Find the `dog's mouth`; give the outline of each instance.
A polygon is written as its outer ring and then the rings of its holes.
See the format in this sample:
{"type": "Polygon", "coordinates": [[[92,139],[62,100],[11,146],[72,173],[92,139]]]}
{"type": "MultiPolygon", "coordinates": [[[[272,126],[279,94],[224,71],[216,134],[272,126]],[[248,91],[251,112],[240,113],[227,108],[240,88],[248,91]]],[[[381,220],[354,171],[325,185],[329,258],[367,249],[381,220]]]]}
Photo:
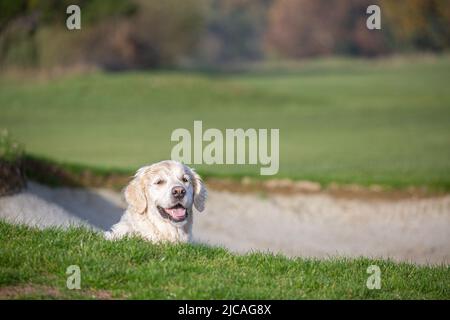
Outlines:
{"type": "Polygon", "coordinates": [[[157,207],[159,212],[163,218],[168,219],[174,222],[180,222],[184,221],[187,217],[188,213],[185,207],[180,204],[178,204],[174,206],[169,208],[165,208],[158,206],[157,207]]]}

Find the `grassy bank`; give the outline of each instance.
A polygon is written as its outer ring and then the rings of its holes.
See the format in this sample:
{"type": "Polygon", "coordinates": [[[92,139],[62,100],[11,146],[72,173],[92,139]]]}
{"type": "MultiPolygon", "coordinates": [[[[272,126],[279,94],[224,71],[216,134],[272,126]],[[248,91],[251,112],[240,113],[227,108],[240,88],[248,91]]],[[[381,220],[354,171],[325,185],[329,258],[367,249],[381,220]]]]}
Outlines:
{"type": "MultiPolygon", "coordinates": [[[[81,75],[43,81],[0,78],[0,127],[8,128],[30,153],[60,161],[102,168],[116,167],[130,172],[143,164],[169,158],[174,143],[170,141],[171,132],[178,127],[193,130],[193,120],[203,120],[203,128],[280,128],[280,170],[276,178],[286,177],[316,181],[326,184],[330,182],[385,185],[393,187],[426,186],[450,190],[450,93],[447,88],[450,77],[450,57],[426,59],[385,61],[380,62],[345,60],[328,61],[280,68],[256,69],[250,72],[230,73],[194,73],[178,71],[81,75]]],[[[239,165],[195,166],[209,175],[226,176],[259,176],[259,166],[239,165]]]]}
{"type": "Polygon", "coordinates": [[[191,299],[211,298],[224,299],[307,299],[316,298],[361,299],[450,299],[450,271],[448,266],[423,267],[369,259],[316,261],[301,259],[290,260],[284,257],[258,253],[239,256],[222,249],[196,245],[153,245],[138,239],[127,239],[115,242],[104,241],[98,234],[82,229],[40,231],[26,227],[14,226],[0,222],[0,296],[11,298],[86,298],[191,299]],[[66,268],[71,265],[79,265],[81,272],[81,290],[67,290],[66,285],[66,268]],[[369,276],[366,272],[369,265],[378,265],[381,270],[381,290],[367,290],[366,281],[369,276]]]}

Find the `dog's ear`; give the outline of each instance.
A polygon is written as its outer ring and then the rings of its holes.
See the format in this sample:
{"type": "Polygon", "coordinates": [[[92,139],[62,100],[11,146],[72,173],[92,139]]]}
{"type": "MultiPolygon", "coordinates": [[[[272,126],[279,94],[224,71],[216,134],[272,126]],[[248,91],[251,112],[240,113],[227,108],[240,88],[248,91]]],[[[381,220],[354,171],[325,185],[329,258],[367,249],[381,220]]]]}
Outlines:
{"type": "Polygon", "coordinates": [[[125,190],[125,198],[128,205],[132,207],[135,212],[142,214],[146,210],[147,206],[147,201],[145,193],[144,188],[141,183],[139,175],[129,183],[125,190]]]}
{"type": "Polygon", "coordinates": [[[199,175],[192,169],[190,169],[192,177],[193,177],[192,181],[194,189],[194,205],[197,210],[201,212],[204,210],[207,196],[207,191],[203,181],[199,175]]]}

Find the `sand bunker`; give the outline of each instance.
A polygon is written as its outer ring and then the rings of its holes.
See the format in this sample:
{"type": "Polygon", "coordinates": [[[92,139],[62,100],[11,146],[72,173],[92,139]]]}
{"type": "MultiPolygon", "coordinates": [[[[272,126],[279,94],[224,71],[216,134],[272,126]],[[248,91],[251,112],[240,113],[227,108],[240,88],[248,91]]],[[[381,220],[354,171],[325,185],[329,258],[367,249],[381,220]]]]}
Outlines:
{"type": "MultiPolygon", "coordinates": [[[[418,199],[414,198],[395,200],[342,199],[327,194],[277,195],[263,197],[256,194],[241,194],[210,190],[205,212],[196,214],[194,220],[194,241],[225,247],[237,252],[246,252],[254,250],[267,251],[293,256],[324,258],[338,256],[354,257],[359,256],[386,258],[423,264],[450,263],[450,195],[418,199]]],[[[51,188],[30,182],[28,189],[20,194],[0,198],[0,218],[11,222],[22,223],[42,228],[53,226],[85,225],[100,230],[106,230],[119,220],[125,206],[121,194],[107,189],[87,189],[51,188]]]]}

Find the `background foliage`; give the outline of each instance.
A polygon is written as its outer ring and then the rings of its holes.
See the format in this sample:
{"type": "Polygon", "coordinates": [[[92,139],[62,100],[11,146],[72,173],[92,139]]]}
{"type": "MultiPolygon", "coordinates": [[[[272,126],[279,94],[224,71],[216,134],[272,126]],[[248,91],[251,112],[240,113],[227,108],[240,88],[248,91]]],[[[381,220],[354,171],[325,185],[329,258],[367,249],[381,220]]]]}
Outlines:
{"type": "Polygon", "coordinates": [[[155,1],[131,0],[63,0],[22,0],[18,1],[0,0],[0,64],[8,66],[43,67],[87,65],[112,70],[151,68],[183,65],[210,66],[270,58],[286,58],[293,59],[315,56],[341,55],[376,56],[401,52],[422,51],[440,52],[448,49],[450,42],[450,2],[445,0],[233,0],[177,0],[155,1]],[[65,28],[66,8],[70,4],[79,4],[82,12],[82,30],[70,32],[65,28]],[[366,28],[366,7],[371,4],[380,4],[382,11],[382,30],[371,31],[366,28]]]}

